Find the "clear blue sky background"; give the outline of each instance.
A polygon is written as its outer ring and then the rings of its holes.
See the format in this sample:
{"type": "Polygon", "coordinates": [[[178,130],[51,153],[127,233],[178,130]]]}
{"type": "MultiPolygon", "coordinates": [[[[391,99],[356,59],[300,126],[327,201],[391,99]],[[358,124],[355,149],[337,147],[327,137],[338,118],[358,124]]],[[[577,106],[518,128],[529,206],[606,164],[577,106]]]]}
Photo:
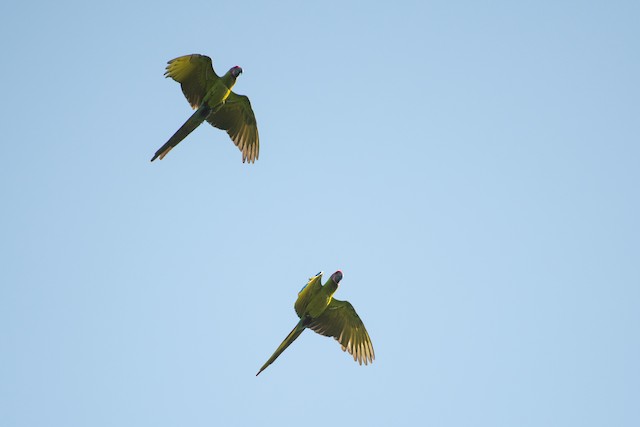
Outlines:
{"type": "Polygon", "coordinates": [[[0,423],[4,426],[278,426],[362,425],[505,426],[640,426],[640,84],[640,5],[637,1],[341,2],[106,2],[54,2],[5,2],[0,6],[2,154],[0,160],[0,423]],[[176,83],[162,76],[167,60],[188,53],[208,54],[220,74],[237,64],[245,69],[234,90],[250,97],[260,128],[261,152],[256,165],[241,164],[241,154],[224,133],[205,124],[160,162],[149,163],[151,156],[192,112],[176,83]],[[359,366],[332,340],[307,331],[259,378],[254,375],[297,321],[292,302],[310,275],[341,269],[345,275],[336,297],[351,301],[368,327],[377,355],[373,366],[359,366]]]}

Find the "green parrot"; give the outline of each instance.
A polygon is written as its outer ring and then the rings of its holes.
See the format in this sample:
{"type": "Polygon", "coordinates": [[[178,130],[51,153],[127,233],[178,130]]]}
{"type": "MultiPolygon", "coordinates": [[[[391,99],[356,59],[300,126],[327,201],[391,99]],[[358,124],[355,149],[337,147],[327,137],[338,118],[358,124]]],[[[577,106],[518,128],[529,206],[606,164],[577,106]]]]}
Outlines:
{"type": "Polygon", "coordinates": [[[362,321],[350,303],[346,301],[342,301],[332,298],[343,276],[342,271],[335,271],[323,287],[321,283],[322,272],[309,279],[308,283],[302,288],[294,305],[295,310],[300,319],[298,323],[267,361],[260,369],[256,376],[273,363],[276,359],[307,327],[320,334],[335,338],[340,344],[343,351],[348,351],[361,366],[364,361],[365,365],[372,363],[375,357],[371,341],[362,321]]]}
{"type": "Polygon", "coordinates": [[[179,129],[155,154],[151,160],[161,159],[205,120],[213,126],[226,131],[234,143],[242,152],[243,163],[247,161],[251,163],[258,159],[259,151],[259,136],[255,117],[248,97],[231,92],[237,78],[243,71],[241,67],[237,66],[232,67],[226,74],[220,77],[213,71],[212,60],[208,56],[193,54],[179,57],[169,61],[166,69],[165,76],[170,77],[181,84],[182,91],[190,104],[195,111],[191,116],[179,129]]]}

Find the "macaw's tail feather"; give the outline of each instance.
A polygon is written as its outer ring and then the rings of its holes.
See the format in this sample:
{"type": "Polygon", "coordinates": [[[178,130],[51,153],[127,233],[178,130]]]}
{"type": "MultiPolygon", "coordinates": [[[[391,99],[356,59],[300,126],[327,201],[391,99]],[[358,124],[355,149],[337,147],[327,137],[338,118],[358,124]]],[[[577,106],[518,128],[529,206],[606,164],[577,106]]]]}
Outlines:
{"type": "Polygon", "coordinates": [[[153,162],[157,157],[161,160],[167,155],[172,148],[173,148],[191,133],[196,128],[203,122],[211,111],[209,107],[203,105],[194,112],[189,118],[175,133],[155,154],[151,160],[153,162]]]}
{"type": "Polygon", "coordinates": [[[279,346],[274,353],[268,360],[260,369],[256,376],[257,376],[265,369],[276,360],[279,355],[306,329],[306,323],[304,318],[299,321],[299,322],[279,346]]]}

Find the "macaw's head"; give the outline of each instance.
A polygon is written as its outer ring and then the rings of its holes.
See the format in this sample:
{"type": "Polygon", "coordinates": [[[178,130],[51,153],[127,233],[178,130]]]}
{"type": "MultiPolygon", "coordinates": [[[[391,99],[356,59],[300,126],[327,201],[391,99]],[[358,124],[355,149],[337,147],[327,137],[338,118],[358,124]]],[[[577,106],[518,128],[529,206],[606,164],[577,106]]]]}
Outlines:
{"type": "Polygon", "coordinates": [[[330,295],[332,295],[337,291],[339,284],[343,277],[342,272],[338,270],[330,276],[329,280],[324,285],[330,293],[330,295]]]}
{"type": "Polygon", "coordinates": [[[236,78],[243,72],[242,68],[238,66],[235,66],[231,68],[229,72],[235,78],[236,78]]]}
{"type": "Polygon", "coordinates": [[[332,274],[331,279],[332,280],[337,284],[342,280],[343,276],[342,272],[339,270],[332,274]]]}

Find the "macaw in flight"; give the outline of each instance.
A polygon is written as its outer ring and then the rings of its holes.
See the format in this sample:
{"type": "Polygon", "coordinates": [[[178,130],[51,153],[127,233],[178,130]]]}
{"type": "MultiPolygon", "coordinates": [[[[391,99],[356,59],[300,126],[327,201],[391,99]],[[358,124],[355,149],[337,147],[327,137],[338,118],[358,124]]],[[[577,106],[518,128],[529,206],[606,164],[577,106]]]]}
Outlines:
{"type": "Polygon", "coordinates": [[[255,117],[248,97],[231,92],[237,78],[243,71],[241,67],[237,66],[232,67],[226,74],[220,77],[213,71],[212,60],[208,56],[193,54],[179,57],[169,61],[166,69],[165,76],[170,77],[181,84],[182,91],[195,112],[161,148],[156,152],[151,161],[157,158],[161,159],[205,120],[213,126],[226,131],[233,142],[242,152],[243,163],[247,161],[252,164],[259,157],[259,136],[255,117]]]}
{"type": "Polygon", "coordinates": [[[371,340],[362,321],[351,304],[346,301],[337,300],[333,297],[343,276],[342,271],[335,271],[323,287],[321,283],[322,272],[309,279],[308,283],[302,288],[294,305],[295,310],[300,319],[298,323],[267,361],[260,369],[256,376],[269,366],[307,327],[322,335],[333,337],[340,343],[343,351],[348,351],[361,366],[362,362],[366,365],[373,362],[375,356],[371,340]]]}

